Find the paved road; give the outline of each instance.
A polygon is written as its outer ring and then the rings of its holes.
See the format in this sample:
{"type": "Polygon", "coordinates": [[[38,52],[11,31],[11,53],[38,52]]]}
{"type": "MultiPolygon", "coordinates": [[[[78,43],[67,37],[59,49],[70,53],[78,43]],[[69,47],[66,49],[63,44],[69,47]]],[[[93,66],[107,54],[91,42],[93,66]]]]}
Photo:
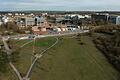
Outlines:
{"type": "Polygon", "coordinates": [[[43,35],[38,35],[37,39],[38,38],[43,37],[51,37],[62,36],[71,35],[81,33],[86,33],[90,31],[88,30],[81,30],[79,31],[73,32],[63,33],[59,34],[55,34],[43,35]]]}
{"type": "MultiPolygon", "coordinates": [[[[39,38],[50,37],[61,36],[70,35],[74,34],[83,33],[89,32],[89,30],[80,30],[78,31],[70,32],[62,33],[58,34],[60,33],[55,34],[41,35],[37,35],[34,37],[39,38]]],[[[21,35],[17,35],[9,36],[3,36],[6,38],[19,39],[29,39],[30,34],[26,34],[22,35],[21,33],[21,35]]]]}

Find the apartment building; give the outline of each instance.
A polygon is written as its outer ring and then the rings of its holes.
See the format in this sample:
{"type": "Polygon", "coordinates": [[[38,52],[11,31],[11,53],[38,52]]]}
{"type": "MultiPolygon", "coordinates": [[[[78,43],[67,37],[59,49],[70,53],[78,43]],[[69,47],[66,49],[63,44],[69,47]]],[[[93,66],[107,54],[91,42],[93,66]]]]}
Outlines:
{"type": "Polygon", "coordinates": [[[23,18],[18,18],[16,21],[17,25],[22,28],[26,28],[36,26],[40,26],[42,22],[43,24],[45,19],[42,17],[21,17],[23,18]]]}

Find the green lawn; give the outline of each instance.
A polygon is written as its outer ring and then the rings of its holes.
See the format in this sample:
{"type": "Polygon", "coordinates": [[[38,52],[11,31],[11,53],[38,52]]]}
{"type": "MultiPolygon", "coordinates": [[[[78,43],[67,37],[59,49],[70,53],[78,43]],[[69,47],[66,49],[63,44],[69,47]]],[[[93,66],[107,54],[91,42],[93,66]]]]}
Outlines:
{"type": "MultiPolygon", "coordinates": [[[[35,42],[35,46],[40,47],[47,47],[51,45],[55,42],[55,39],[53,38],[44,38],[40,39],[36,39],[35,42]]],[[[34,44],[34,42],[31,42],[33,43],[26,45],[29,46],[33,46],[34,44]]]]}
{"type": "Polygon", "coordinates": [[[61,41],[52,49],[47,52],[42,59],[39,59],[33,70],[32,77],[31,75],[31,80],[116,80],[118,77],[118,72],[108,63],[106,59],[102,54],[102,53],[97,50],[89,37],[85,36],[84,36],[80,39],[86,44],[84,45],[80,45],[78,40],[74,38],[75,39],[69,38],[63,39],[63,41],[61,41]]]}
{"type": "Polygon", "coordinates": [[[24,44],[29,42],[33,40],[13,40],[13,39],[9,41],[9,45],[13,45],[12,46],[13,49],[17,49],[24,45],[24,44]]]}
{"type": "MultiPolygon", "coordinates": [[[[68,37],[62,37],[65,39],[60,39],[59,43],[54,47],[48,51],[46,53],[42,58],[38,60],[33,70],[33,72],[31,76],[31,80],[117,80],[117,79],[119,75],[117,71],[108,63],[106,59],[99,50],[96,49],[90,38],[86,36],[82,36],[81,39],[81,40],[84,44],[85,45],[80,45],[80,41],[79,41],[75,38],[71,38],[70,36],[68,37]]],[[[32,53],[33,47],[34,42],[33,42],[29,44],[20,49],[20,56],[19,60],[15,65],[17,68],[21,73],[24,76],[29,67],[31,63],[32,57],[30,56],[34,53],[32,53]]],[[[54,38],[48,37],[50,38],[46,38],[36,39],[35,46],[35,52],[39,52],[53,44],[55,42],[55,38],[54,38]]],[[[1,78],[0,80],[17,80],[17,78],[12,70],[10,71],[5,75],[3,75],[3,76],[4,78],[1,78]],[[5,77],[4,76],[7,76],[5,77]]],[[[13,40],[14,45],[18,47],[31,40],[24,40],[16,41],[18,40],[14,41],[13,40]]]]}
{"type": "MultiPolygon", "coordinates": [[[[19,71],[20,71],[23,76],[25,76],[25,75],[27,71],[30,66],[33,59],[33,55],[32,57],[33,53],[33,48],[34,42],[30,42],[32,43],[26,45],[20,49],[20,53],[19,57],[20,57],[17,63],[15,63],[15,65],[19,71]]],[[[35,47],[34,45],[35,49],[35,52],[38,53],[39,51],[39,53],[44,49],[45,49],[51,45],[55,42],[55,38],[42,38],[40,39],[36,39],[35,42],[35,47]]],[[[26,43],[27,42],[31,41],[29,40],[22,40],[18,41],[13,41],[17,43],[14,45],[20,46],[26,43]]]]}
{"type": "Polygon", "coordinates": [[[14,45],[19,47],[28,42],[32,40],[14,40],[13,39],[12,44],[14,44],[14,45]]]}

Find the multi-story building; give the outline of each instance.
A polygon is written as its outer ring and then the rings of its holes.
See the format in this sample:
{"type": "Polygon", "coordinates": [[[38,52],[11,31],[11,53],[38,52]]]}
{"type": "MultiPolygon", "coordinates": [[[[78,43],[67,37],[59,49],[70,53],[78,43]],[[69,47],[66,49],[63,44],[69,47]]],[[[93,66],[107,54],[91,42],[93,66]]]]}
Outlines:
{"type": "Polygon", "coordinates": [[[41,23],[42,25],[45,21],[45,18],[43,17],[35,17],[35,26],[41,26],[41,23]]]}
{"type": "Polygon", "coordinates": [[[108,23],[117,24],[115,25],[120,25],[120,16],[116,15],[102,14],[93,14],[92,17],[92,21],[99,24],[100,23],[104,24],[103,23],[105,24],[108,23]]]}
{"type": "Polygon", "coordinates": [[[2,19],[2,21],[5,25],[7,23],[9,18],[7,16],[3,16],[2,19]]]}
{"type": "Polygon", "coordinates": [[[30,26],[34,26],[35,24],[35,19],[33,18],[27,17],[23,17],[25,18],[18,18],[17,21],[17,25],[21,28],[26,28],[30,26]]]}
{"type": "Polygon", "coordinates": [[[45,19],[42,17],[24,17],[22,18],[18,18],[17,21],[18,26],[22,28],[26,28],[36,26],[40,26],[42,22],[43,24],[45,19]]]}
{"type": "Polygon", "coordinates": [[[118,25],[120,25],[120,16],[109,16],[108,21],[111,23],[118,25]]]}
{"type": "Polygon", "coordinates": [[[92,14],[91,16],[92,22],[98,23],[98,24],[102,22],[103,23],[107,23],[108,22],[109,14],[102,14],[96,13],[98,14],[92,14]]]}

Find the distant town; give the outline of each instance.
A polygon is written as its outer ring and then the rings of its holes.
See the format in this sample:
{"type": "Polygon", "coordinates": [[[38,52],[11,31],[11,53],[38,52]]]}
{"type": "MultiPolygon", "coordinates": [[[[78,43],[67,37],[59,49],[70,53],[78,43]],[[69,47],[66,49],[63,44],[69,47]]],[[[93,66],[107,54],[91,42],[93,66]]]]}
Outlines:
{"type": "Polygon", "coordinates": [[[84,13],[75,13],[73,12],[69,13],[65,12],[60,14],[49,12],[50,13],[44,12],[39,13],[37,12],[32,13],[18,12],[7,12],[5,13],[1,13],[0,16],[0,25],[4,28],[6,28],[5,32],[10,34],[14,33],[31,34],[39,35],[46,34],[51,34],[68,32],[72,31],[71,32],[82,30],[88,30],[96,26],[102,25],[105,24],[112,24],[119,25],[120,23],[120,15],[99,12],[100,13],[94,12],[88,13],[82,14],[84,13]]]}
{"type": "Polygon", "coordinates": [[[8,11],[10,12],[1,11],[0,14],[0,80],[120,80],[120,12],[115,12],[109,11],[111,12],[103,11],[99,12],[91,11],[8,11]]]}

